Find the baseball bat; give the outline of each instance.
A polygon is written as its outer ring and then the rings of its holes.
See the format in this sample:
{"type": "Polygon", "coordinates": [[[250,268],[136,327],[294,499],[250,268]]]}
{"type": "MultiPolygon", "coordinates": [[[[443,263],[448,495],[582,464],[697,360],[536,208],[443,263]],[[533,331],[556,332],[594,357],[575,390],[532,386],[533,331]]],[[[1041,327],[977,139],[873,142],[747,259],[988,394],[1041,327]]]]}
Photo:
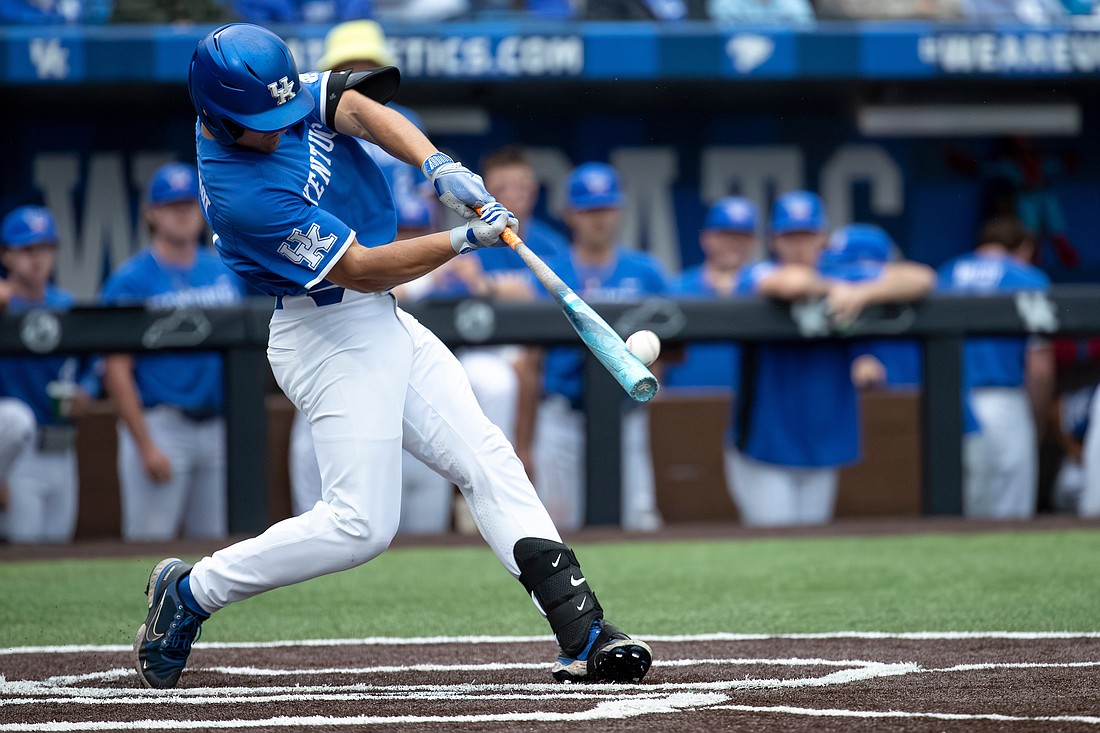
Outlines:
{"type": "Polygon", "coordinates": [[[659,390],[658,381],[646,366],[630,352],[621,337],[549,267],[533,252],[511,228],[506,228],[501,237],[523,260],[544,287],[559,305],[572,326],[588,348],[635,401],[648,402],[659,390]]]}

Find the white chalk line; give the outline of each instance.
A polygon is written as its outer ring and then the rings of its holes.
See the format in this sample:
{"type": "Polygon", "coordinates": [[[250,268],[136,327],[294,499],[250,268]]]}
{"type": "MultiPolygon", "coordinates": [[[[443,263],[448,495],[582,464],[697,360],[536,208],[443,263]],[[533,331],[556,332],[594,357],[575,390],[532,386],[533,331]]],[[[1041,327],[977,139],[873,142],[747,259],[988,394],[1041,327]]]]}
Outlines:
{"type": "Polygon", "coordinates": [[[80,722],[55,722],[40,724],[0,724],[0,731],[63,731],[233,729],[254,728],[337,727],[384,725],[414,725],[450,723],[531,722],[579,722],[597,720],[630,718],[644,715],[677,712],[681,710],[713,705],[729,699],[723,694],[688,692],[672,694],[657,698],[632,698],[604,701],[589,710],[568,713],[538,712],[467,715],[422,716],[356,716],[344,717],[312,716],[282,716],[256,720],[212,720],[190,721],[152,720],[118,722],[112,721],[80,722]]]}
{"type": "Polygon", "coordinates": [[[928,719],[953,721],[1038,722],[1100,724],[1100,717],[1090,716],[1019,716],[999,714],[980,714],[886,711],[874,711],[804,708],[781,706],[718,705],[710,709],[723,710],[732,710],[741,712],[774,713],[815,717],[865,718],[870,719],[898,718],[903,719],[928,719]]]}
{"type": "MultiPolygon", "coordinates": [[[[840,631],[836,632],[769,634],[712,633],[688,635],[637,635],[642,639],[652,642],[675,643],[723,641],[818,640],[852,639],[859,640],[915,640],[919,641],[985,639],[1024,640],[1051,640],[1100,639],[1100,632],[1040,631],[1033,632],[1009,631],[936,631],[914,632],[840,631]]],[[[255,642],[201,642],[195,645],[195,649],[259,649],[307,647],[374,646],[553,643],[554,639],[549,635],[532,636],[445,636],[423,637],[376,637],[255,642]]],[[[112,653],[132,651],[132,644],[86,645],[21,646],[0,648],[0,656],[26,654],[85,653],[94,652],[112,653]]]]}

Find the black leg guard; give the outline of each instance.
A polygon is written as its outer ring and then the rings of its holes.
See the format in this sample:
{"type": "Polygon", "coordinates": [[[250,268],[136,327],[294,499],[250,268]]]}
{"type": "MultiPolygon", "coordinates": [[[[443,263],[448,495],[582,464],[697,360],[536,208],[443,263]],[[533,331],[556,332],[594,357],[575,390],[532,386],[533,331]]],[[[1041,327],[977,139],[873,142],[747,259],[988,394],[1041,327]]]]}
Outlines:
{"type": "Polygon", "coordinates": [[[564,654],[571,657],[579,654],[586,644],[593,621],[603,617],[602,609],[584,576],[573,552],[563,544],[542,538],[523,538],[516,543],[513,553],[520,570],[519,579],[546,617],[564,654]]]}

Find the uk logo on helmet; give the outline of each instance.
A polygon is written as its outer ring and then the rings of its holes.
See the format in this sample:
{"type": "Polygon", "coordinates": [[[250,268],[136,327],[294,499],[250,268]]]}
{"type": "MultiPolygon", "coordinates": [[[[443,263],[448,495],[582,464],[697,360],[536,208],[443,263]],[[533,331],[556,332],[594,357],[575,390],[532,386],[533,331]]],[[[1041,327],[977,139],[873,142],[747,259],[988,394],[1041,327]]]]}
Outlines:
{"type": "Polygon", "coordinates": [[[277,106],[282,105],[296,96],[296,92],[293,91],[293,83],[287,76],[283,76],[278,82],[274,82],[267,85],[272,97],[277,100],[277,106]]]}

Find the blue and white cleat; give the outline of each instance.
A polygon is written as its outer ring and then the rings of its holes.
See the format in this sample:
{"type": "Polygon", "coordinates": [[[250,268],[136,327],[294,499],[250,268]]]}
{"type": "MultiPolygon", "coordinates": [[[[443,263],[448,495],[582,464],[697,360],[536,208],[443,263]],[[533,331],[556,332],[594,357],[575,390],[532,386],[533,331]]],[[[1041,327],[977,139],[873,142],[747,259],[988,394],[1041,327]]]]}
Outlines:
{"type": "Polygon", "coordinates": [[[560,656],[552,668],[552,675],[558,682],[641,682],[652,664],[652,650],[645,642],[631,638],[613,625],[597,618],[592,624],[588,642],[576,658],[560,656]]]}
{"type": "Polygon", "coordinates": [[[199,636],[202,622],[206,617],[186,609],[176,583],[191,570],[191,566],[176,558],[168,558],[156,565],[151,574],[146,588],[149,610],[145,621],[138,630],[134,643],[135,665],[145,687],[163,689],[175,687],[185,666],[193,643],[199,636]]]}

